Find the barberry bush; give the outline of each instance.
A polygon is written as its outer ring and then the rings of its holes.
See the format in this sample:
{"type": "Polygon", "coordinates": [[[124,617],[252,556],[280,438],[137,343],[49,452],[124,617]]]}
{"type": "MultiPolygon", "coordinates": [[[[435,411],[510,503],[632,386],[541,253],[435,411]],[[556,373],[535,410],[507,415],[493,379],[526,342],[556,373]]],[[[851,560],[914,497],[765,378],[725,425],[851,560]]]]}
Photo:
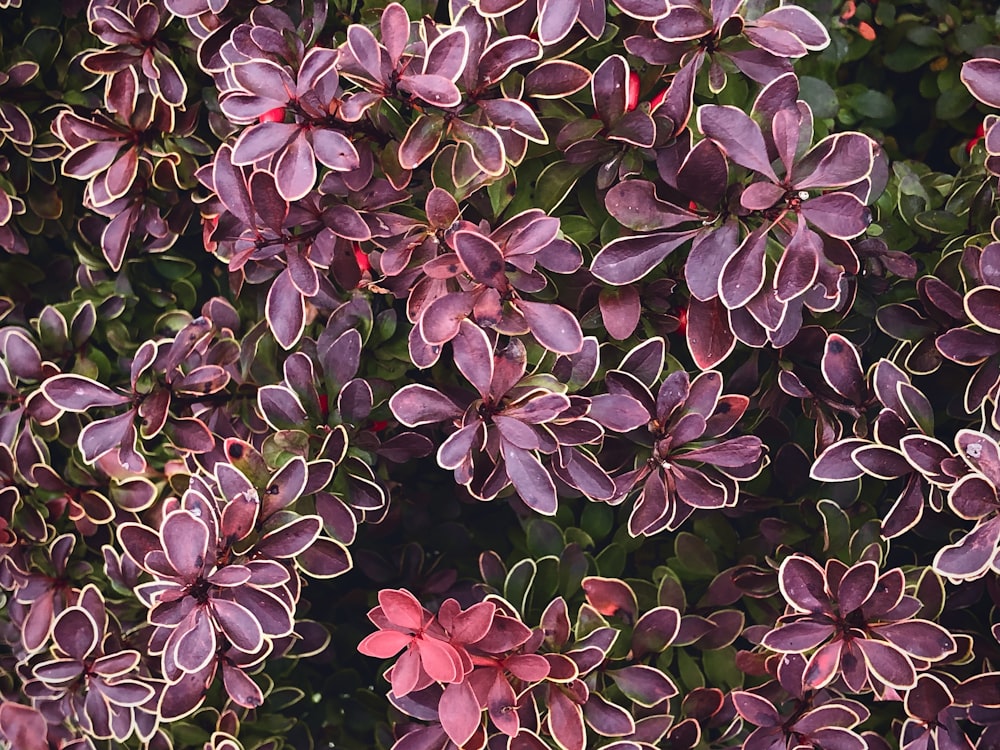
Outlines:
{"type": "Polygon", "coordinates": [[[329,0],[0,0],[0,745],[7,750],[589,750],[995,750],[1000,744],[1000,15],[988,0],[329,0]]]}

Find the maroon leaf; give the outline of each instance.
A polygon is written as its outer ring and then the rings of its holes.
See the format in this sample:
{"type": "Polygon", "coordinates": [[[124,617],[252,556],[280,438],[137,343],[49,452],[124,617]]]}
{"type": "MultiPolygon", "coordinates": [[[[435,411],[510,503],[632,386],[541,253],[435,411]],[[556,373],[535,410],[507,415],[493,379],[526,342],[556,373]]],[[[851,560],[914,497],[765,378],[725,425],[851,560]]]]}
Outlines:
{"type": "Polygon", "coordinates": [[[719,297],[714,297],[704,302],[693,296],[689,300],[686,338],[689,350],[697,366],[702,370],[708,370],[726,359],[734,349],[736,340],[729,323],[728,312],[719,297]]]}

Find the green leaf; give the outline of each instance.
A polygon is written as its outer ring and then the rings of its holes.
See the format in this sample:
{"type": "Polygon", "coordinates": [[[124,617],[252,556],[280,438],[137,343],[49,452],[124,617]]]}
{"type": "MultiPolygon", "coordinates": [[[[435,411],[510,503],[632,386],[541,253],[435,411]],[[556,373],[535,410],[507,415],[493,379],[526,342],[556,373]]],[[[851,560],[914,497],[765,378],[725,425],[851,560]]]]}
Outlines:
{"type": "Polygon", "coordinates": [[[553,211],[568,195],[582,175],[586,173],[590,167],[571,164],[564,161],[558,161],[548,165],[543,169],[536,182],[534,193],[536,206],[547,213],[553,211]]]}
{"type": "Polygon", "coordinates": [[[967,229],[967,220],[948,211],[942,210],[933,210],[920,212],[914,217],[917,225],[932,232],[948,235],[960,234],[967,229]]]}
{"type": "Polygon", "coordinates": [[[895,72],[910,72],[918,69],[938,56],[941,50],[922,47],[904,41],[895,49],[886,54],[883,60],[886,67],[895,72]]]}
{"type": "Polygon", "coordinates": [[[895,106],[891,99],[883,93],[869,89],[853,97],[850,102],[850,106],[859,114],[872,119],[881,120],[886,120],[894,118],[896,113],[895,106]]]}
{"type": "Polygon", "coordinates": [[[713,687],[719,688],[726,692],[742,687],[744,679],[743,673],[737,666],[735,661],[736,649],[730,645],[722,649],[704,652],[702,656],[702,664],[705,675],[713,687]]]}
{"type": "Polygon", "coordinates": [[[532,585],[537,569],[535,561],[529,558],[520,561],[510,569],[504,584],[504,597],[520,612],[524,612],[527,605],[532,585]]]}
{"type": "Polygon", "coordinates": [[[540,519],[530,521],[527,528],[526,539],[528,550],[536,559],[548,555],[560,555],[565,545],[562,530],[554,523],[548,520],[540,519]]]}
{"type": "Polygon", "coordinates": [[[679,680],[685,689],[685,692],[690,692],[692,689],[705,687],[705,676],[699,668],[695,660],[684,650],[677,650],[677,664],[679,680]]]}
{"type": "Polygon", "coordinates": [[[801,99],[807,102],[812,109],[815,117],[819,119],[835,117],[839,109],[839,101],[836,93],[828,83],[820,79],[808,76],[802,76],[799,81],[801,99]]]}
{"type": "Polygon", "coordinates": [[[619,577],[622,573],[625,567],[626,557],[624,549],[618,543],[612,543],[599,554],[597,556],[595,560],[600,575],[606,577],[619,577]]]}
{"type": "Polygon", "coordinates": [[[614,512],[611,507],[603,503],[588,503],[584,508],[581,517],[580,525],[593,539],[599,540],[605,537],[611,532],[614,522],[614,512]]]}
{"type": "Polygon", "coordinates": [[[956,119],[966,112],[974,103],[973,98],[964,86],[960,85],[943,91],[935,102],[935,113],[938,118],[948,120],[956,119]]]}
{"type": "Polygon", "coordinates": [[[822,516],[824,527],[824,551],[836,550],[843,550],[849,540],[850,530],[850,522],[845,512],[835,503],[830,500],[825,499],[818,502],[817,509],[822,516]]]}

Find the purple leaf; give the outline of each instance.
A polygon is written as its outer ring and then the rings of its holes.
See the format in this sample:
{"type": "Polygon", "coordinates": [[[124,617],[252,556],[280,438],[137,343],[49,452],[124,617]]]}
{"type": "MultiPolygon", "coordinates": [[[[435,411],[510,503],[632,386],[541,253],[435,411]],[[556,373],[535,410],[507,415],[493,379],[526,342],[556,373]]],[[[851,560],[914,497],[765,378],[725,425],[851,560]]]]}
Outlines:
{"type": "Polygon", "coordinates": [[[726,105],[705,105],[698,110],[698,127],[705,135],[715,141],[732,161],[767,177],[774,183],[780,182],[770,164],[764,139],[759,126],[745,113],[737,107],[726,105]]]}
{"type": "Polygon", "coordinates": [[[188,582],[193,582],[206,566],[210,536],[209,529],[205,522],[187,510],[180,510],[166,515],[160,531],[167,560],[182,579],[188,582]]]}
{"type": "Polygon", "coordinates": [[[977,325],[994,334],[1000,334],[1000,288],[989,286],[982,286],[971,290],[965,297],[964,301],[965,309],[968,315],[977,325]]]}
{"type": "Polygon", "coordinates": [[[398,391],[391,397],[389,405],[395,418],[408,427],[447,421],[459,417],[462,412],[451,400],[433,388],[417,384],[408,384],[398,391]]]}
{"type": "Polygon", "coordinates": [[[283,465],[267,482],[262,501],[260,512],[260,517],[265,520],[271,517],[275,513],[288,507],[299,498],[306,486],[308,472],[305,460],[300,456],[296,456],[283,465]]]}
{"type": "Polygon", "coordinates": [[[907,692],[904,699],[904,705],[908,716],[917,718],[928,724],[937,721],[939,713],[955,702],[952,693],[940,679],[930,674],[922,674],[918,677],[916,685],[907,692]]]}
{"type": "Polygon", "coordinates": [[[399,147],[398,160],[401,167],[405,169],[415,169],[434,153],[437,149],[444,131],[444,121],[441,117],[429,115],[421,115],[413,121],[399,147]]]}
{"type": "Polygon", "coordinates": [[[595,257],[591,266],[591,272],[600,280],[613,285],[619,286],[633,283],[643,278],[672,252],[693,236],[693,232],[662,232],[647,235],[620,238],[613,240],[602,248],[595,257]]]}
{"type": "Polygon", "coordinates": [[[360,160],[359,156],[351,141],[339,131],[325,128],[318,128],[311,131],[312,145],[316,159],[334,171],[348,171],[359,168],[360,160]]]}
{"type": "Polygon", "coordinates": [[[580,10],[581,0],[538,0],[538,38],[541,45],[551,46],[564,39],[576,21],[580,10]]]}
{"type": "Polygon", "coordinates": [[[521,312],[535,339],[548,350],[561,354],[572,354],[581,350],[583,345],[583,335],[576,317],[563,307],[553,304],[527,301],[522,299],[516,302],[517,309],[521,312]]]}
{"type": "Polygon", "coordinates": [[[1000,108],[1000,60],[989,58],[977,58],[966,61],[963,65],[961,72],[961,79],[972,94],[982,102],[994,108],[1000,108]]]}
{"type": "Polygon", "coordinates": [[[519,496],[526,505],[539,513],[550,516],[555,514],[558,508],[555,486],[551,477],[533,453],[503,441],[501,443],[507,474],[519,496]]]}
{"type": "Polygon", "coordinates": [[[430,74],[416,74],[401,77],[398,85],[400,89],[406,91],[432,105],[443,108],[457,107],[462,101],[462,95],[458,88],[450,79],[443,76],[430,74]]]}
{"type": "Polygon", "coordinates": [[[452,245],[469,274],[475,281],[502,291],[508,288],[504,257],[499,247],[488,238],[474,231],[460,230],[452,234],[452,245]]]}
{"type": "Polygon", "coordinates": [[[667,202],[661,200],[656,196],[654,183],[642,180],[627,180],[612,187],[605,197],[605,204],[609,213],[626,227],[638,231],[652,231],[671,228],[681,223],[698,219],[696,214],[667,202]]]}
{"type": "Polygon", "coordinates": [[[92,463],[115,448],[129,447],[124,445],[131,434],[131,441],[134,445],[135,435],[133,424],[134,412],[129,411],[108,419],[95,421],[87,425],[81,432],[78,439],[78,445],[86,463],[92,463]]]}
{"type": "Polygon", "coordinates": [[[786,558],[779,570],[779,585],[785,600],[799,611],[809,613],[820,613],[832,611],[826,587],[825,572],[812,559],[799,555],[794,555],[786,558]]]}
{"type": "Polygon", "coordinates": [[[906,689],[912,687],[916,682],[916,673],[912,663],[906,655],[894,647],[879,641],[863,639],[859,639],[855,642],[863,655],[871,675],[889,686],[899,689],[906,689]]]}
{"type": "Polygon", "coordinates": [[[796,37],[810,50],[822,50],[830,43],[830,38],[826,29],[813,14],[802,8],[788,5],[780,7],[772,10],[757,19],[754,23],[758,26],[770,26],[788,31],[796,37]]]}
{"type": "Polygon", "coordinates": [[[482,711],[470,685],[468,681],[452,682],[446,686],[442,694],[439,705],[439,715],[442,726],[452,741],[461,748],[472,737],[480,726],[482,717],[482,711]]]}
{"type": "MultiPolygon", "coordinates": [[[[486,47],[479,60],[479,70],[480,86],[485,87],[500,81],[516,66],[542,57],[542,47],[538,42],[523,35],[512,35],[499,38],[486,47]]],[[[557,69],[556,80],[559,80],[560,73],[578,83],[579,67],[574,65],[572,70],[564,66],[557,69]]],[[[584,83],[576,86],[573,93],[583,87],[584,83]]],[[[485,5],[479,8],[485,14],[485,5]]],[[[553,98],[564,94],[552,94],[553,98]]],[[[558,81],[564,85],[568,81],[558,81]]],[[[589,71],[586,78],[589,82],[589,71]]]]}
{"type": "MultiPolygon", "coordinates": [[[[549,691],[549,713],[547,719],[548,728],[557,745],[564,750],[584,750],[586,734],[582,712],[577,703],[572,700],[562,690],[557,689],[549,691]]],[[[527,750],[535,750],[536,746],[533,742],[523,745],[527,750]]],[[[514,750],[514,744],[509,747],[514,750]]]]}
{"type": "Polygon", "coordinates": [[[615,670],[608,670],[605,674],[611,678],[626,697],[643,707],[651,707],[677,694],[677,689],[668,677],[659,670],[653,667],[642,665],[633,665],[615,670]]]}
{"type": "Polygon", "coordinates": [[[752,724],[759,727],[771,727],[778,726],[781,722],[781,718],[773,704],[764,698],[753,693],[742,691],[733,691],[732,698],[734,707],[741,717],[752,724]]]}
{"type": "MultiPolygon", "coordinates": [[[[579,91],[590,83],[591,76],[589,70],[579,64],[564,60],[550,60],[544,62],[529,72],[525,78],[525,88],[526,94],[538,98],[550,98],[561,99],[579,91]]],[[[535,43],[540,57],[541,51],[539,46],[535,43]]]]}
{"type": "Polygon", "coordinates": [[[332,578],[340,575],[350,570],[353,565],[351,557],[346,547],[335,540],[324,537],[320,537],[306,550],[297,556],[296,563],[304,572],[314,578],[332,578]]]}
{"type": "MultiPolygon", "coordinates": [[[[606,737],[622,737],[632,735],[635,731],[635,722],[630,713],[621,707],[609,701],[599,693],[593,692],[583,707],[585,721],[595,732],[606,737]]],[[[625,750],[625,746],[618,749],[625,750]]]]}
{"type": "Polygon", "coordinates": [[[227,694],[233,702],[245,708],[252,709],[261,706],[264,700],[262,691],[250,677],[239,667],[230,663],[229,660],[222,660],[223,683],[227,694]]]}
{"type": "Polygon", "coordinates": [[[643,614],[635,625],[632,636],[632,650],[637,658],[642,658],[645,654],[661,652],[674,641],[679,631],[680,623],[680,614],[677,609],[667,606],[659,606],[643,614]]]}
{"type": "Polygon", "coordinates": [[[693,296],[689,300],[686,340],[693,359],[701,370],[708,370],[726,359],[734,349],[736,340],[729,323],[728,312],[719,297],[714,297],[704,302],[693,296]]]}
{"type": "Polygon", "coordinates": [[[746,237],[742,243],[723,265],[719,281],[719,296],[725,306],[731,310],[743,307],[762,289],[764,281],[767,243],[768,237],[768,225],[763,225],[746,237]]]}
{"type": "Polygon", "coordinates": [[[302,335],[305,323],[305,304],[304,299],[295,286],[290,272],[287,268],[275,278],[268,293],[265,309],[266,318],[276,341],[286,350],[291,349],[302,335]]]}
{"type": "Polygon", "coordinates": [[[229,640],[235,648],[245,653],[252,654],[258,651],[263,643],[263,633],[259,624],[252,613],[240,604],[216,598],[211,598],[208,603],[215,620],[219,625],[223,633],[229,640]]]}
{"type": "Polygon", "coordinates": [[[821,367],[824,378],[833,390],[852,403],[859,404],[864,400],[865,381],[859,353],[851,342],[839,334],[830,334],[825,344],[821,367]]]}
{"type": "Polygon", "coordinates": [[[994,518],[981,522],[958,541],[939,550],[934,559],[933,566],[940,574],[953,579],[966,580],[978,578],[986,572],[997,551],[997,546],[1000,541],[1000,518],[994,518]]]}
{"type": "Polygon", "coordinates": [[[840,611],[845,617],[862,606],[874,592],[878,574],[878,565],[872,561],[864,561],[853,566],[845,573],[840,582],[837,591],[837,598],[840,611]]]}
{"type": "Polygon", "coordinates": [[[642,308],[638,290],[633,285],[629,285],[615,289],[602,289],[599,296],[599,305],[604,325],[610,335],[617,340],[624,340],[632,334],[640,320],[642,308]]]}
{"type": "Polygon", "coordinates": [[[42,392],[52,404],[67,411],[82,412],[94,407],[106,407],[122,405],[130,401],[129,397],[120,394],[97,382],[76,374],[60,374],[46,380],[42,385],[42,392]]]}
{"type": "Polygon", "coordinates": [[[245,129],[232,148],[231,164],[238,166],[252,165],[265,159],[283,148],[301,131],[297,125],[291,123],[271,122],[264,122],[245,129]]]}
{"type": "Polygon", "coordinates": [[[958,646],[951,634],[941,626],[926,620],[910,620],[882,625],[877,628],[878,634],[913,657],[930,661],[937,661],[956,652],[958,646]]]}
{"type": "Polygon", "coordinates": [[[92,615],[81,607],[72,607],[63,611],[55,621],[52,631],[52,637],[57,648],[77,662],[84,662],[99,643],[99,633],[98,626],[92,615]]]}
{"type": "Polygon", "coordinates": [[[871,223],[871,213],[861,200],[852,194],[845,192],[833,192],[806,200],[801,205],[802,215],[812,224],[826,234],[841,239],[851,239],[863,233],[871,223]]]}
{"type": "Polygon", "coordinates": [[[424,310],[420,318],[419,329],[421,338],[431,345],[441,345],[452,339],[458,334],[463,320],[467,318],[473,310],[477,297],[476,292],[451,292],[432,301],[424,310]]]}
{"type": "Polygon", "coordinates": [[[287,144],[279,156],[273,172],[275,183],[279,193],[286,201],[293,202],[299,200],[306,196],[315,184],[317,176],[316,158],[305,129],[301,129],[298,135],[287,144]]]}
{"type": "Polygon", "coordinates": [[[869,137],[860,133],[851,132],[834,134],[823,139],[804,155],[795,168],[796,176],[793,187],[798,190],[841,188],[854,184],[869,176],[873,166],[874,143],[869,137]]]}
{"type": "Polygon", "coordinates": [[[280,559],[296,557],[309,547],[316,539],[322,529],[322,519],[318,516],[302,516],[264,535],[255,546],[255,553],[261,556],[280,559]]]}
{"type": "Polygon", "coordinates": [[[816,233],[806,227],[805,222],[800,215],[798,226],[794,235],[786,246],[775,274],[774,287],[777,300],[781,302],[787,302],[804,293],[812,286],[816,279],[823,250],[822,240],[816,233]]]}
{"type": "Polygon", "coordinates": [[[787,622],[767,633],[761,641],[761,644],[775,651],[783,653],[802,653],[818,646],[830,638],[834,633],[834,625],[827,619],[808,616],[787,622]]]}

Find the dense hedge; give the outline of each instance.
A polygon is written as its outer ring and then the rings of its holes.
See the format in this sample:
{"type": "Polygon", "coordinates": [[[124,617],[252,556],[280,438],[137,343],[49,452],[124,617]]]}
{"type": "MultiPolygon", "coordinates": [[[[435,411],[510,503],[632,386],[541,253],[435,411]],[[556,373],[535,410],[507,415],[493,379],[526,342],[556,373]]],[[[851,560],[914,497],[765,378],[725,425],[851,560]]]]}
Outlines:
{"type": "Polygon", "coordinates": [[[351,0],[0,0],[0,725],[0,743],[15,750],[365,748],[866,750],[1000,748],[1000,436],[1000,117],[1000,17],[989,0],[801,0],[801,6],[758,0],[415,0],[385,5],[351,0]]]}

